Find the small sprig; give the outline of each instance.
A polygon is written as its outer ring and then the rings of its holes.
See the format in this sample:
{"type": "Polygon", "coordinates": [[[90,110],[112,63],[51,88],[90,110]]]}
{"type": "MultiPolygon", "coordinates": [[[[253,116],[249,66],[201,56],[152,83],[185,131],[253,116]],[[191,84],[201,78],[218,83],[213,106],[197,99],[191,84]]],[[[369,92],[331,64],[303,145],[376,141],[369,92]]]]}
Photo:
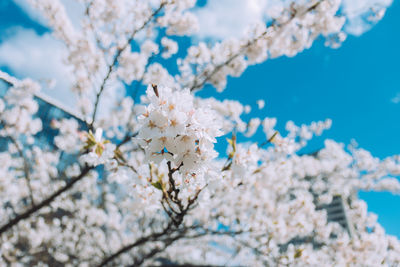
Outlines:
{"type": "Polygon", "coordinates": [[[91,150],[95,152],[98,156],[101,156],[103,152],[105,147],[104,146],[105,144],[110,143],[110,141],[105,139],[103,141],[102,136],[103,130],[100,128],[98,128],[95,133],[94,135],[90,129],[88,133],[86,133],[86,143],[84,147],[85,150],[91,150]]]}
{"type": "Polygon", "coordinates": [[[228,156],[227,160],[222,169],[222,171],[224,171],[229,170],[232,164],[232,161],[234,156],[236,152],[236,143],[237,139],[236,134],[233,134],[231,139],[228,139],[227,137],[227,141],[232,148],[232,150],[228,155],[228,156]]]}

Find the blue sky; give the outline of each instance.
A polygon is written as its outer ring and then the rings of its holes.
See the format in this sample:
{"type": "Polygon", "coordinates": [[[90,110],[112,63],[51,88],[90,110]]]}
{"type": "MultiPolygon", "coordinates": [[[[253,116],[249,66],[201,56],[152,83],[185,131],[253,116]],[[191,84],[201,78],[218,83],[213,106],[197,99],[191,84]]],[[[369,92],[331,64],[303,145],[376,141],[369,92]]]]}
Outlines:
{"type": "MultiPolygon", "coordinates": [[[[400,152],[400,125],[398,117],[400,113],[400,105],[392,101],[400,91],[400,52],[399,48],[400,38],[400,2],[395,1],[381,21],[369,31],[358,37],[350,36],[338,50],[325,47],[322,40],[315,42],[312,48],[292,58],[284,57],[266,61],[265,63],[248,68],[240,78],[229,78],[227,90],[218,95],[213,88],[208,87],[199,95],[235,99],[254,106],[252,115],[262,117],[278,117],[278,129],[283,129],[286,121],[291,120],[298,124],[329,118],[333,120],[332,129],[310,144],[310,150],[320,148],[323,138],[330,138],[348,145],[353,137],[361,147],[370,151],[375,156],[383,158],[400,152]],[[255,104],[258,99],[264,99],[267,105],[262,111],[258,111],[255,104]]],[[[378,214],[380,222],[389,234],[400,236],[400,196],[394,196],[388,193],[369,193],[363,192],[359,195],[368,202],[369,210],[378,214]]],[[[10,30],[16,26],[33,29],[40,35],[47,30],[31,19],[10,0],[0,0],[0,44],[7,42],[10,30]]],[[[0,57],[0,67],[3,71],[8,69],[0,57]]],[[[261,133],[256,137],[261,138],[261,133]]]]}

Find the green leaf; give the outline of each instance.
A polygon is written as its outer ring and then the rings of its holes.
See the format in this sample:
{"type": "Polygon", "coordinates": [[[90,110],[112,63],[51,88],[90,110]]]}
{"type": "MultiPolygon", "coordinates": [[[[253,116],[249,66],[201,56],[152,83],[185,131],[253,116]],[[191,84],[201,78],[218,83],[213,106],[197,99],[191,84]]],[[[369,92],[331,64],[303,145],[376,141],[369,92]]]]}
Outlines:
{"type": "Polygon", "coordinates": [[[294,255],[294,258],[298,258],[302,256],[302,253],[303,249],[297,249],[294,255]]]}
{"type": "Polygon", "coordinates": [[[154,187],[160,190],[162,190],[162,185],[158,180],[157,182],[151,183],[154,187]]]}

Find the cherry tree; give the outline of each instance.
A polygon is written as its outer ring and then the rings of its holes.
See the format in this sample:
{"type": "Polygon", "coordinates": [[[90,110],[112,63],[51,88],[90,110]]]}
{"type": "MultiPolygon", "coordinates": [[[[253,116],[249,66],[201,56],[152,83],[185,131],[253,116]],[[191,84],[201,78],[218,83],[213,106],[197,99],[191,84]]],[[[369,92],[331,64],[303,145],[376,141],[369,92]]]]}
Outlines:
{"type": "MultiPolygon", "coordinates": [[[[400,244],[397,238],[387,235],[374,214],[368,212],[365,202],[357,198],[357,190],[369,190],[399,192],[400,156],[394,156],[381,160],[355,145],[345,146],[332,140],[325,140],[323,148],[311,154],[298,153],[314,137],[332,126],[329,119],[298,126],[289,121],[286,125],[287,135],[275,130],[277,119],[272,117],[243,119],[250,108],[234,100],[199,97],[195,94],[209,84],[219,91],[226,89],[228,76],[239,77],[247,67],[280,56],[293,56],[310,47],[317,38],[323,38],[327,46],[337,49],[346,38],[344,27],[349,18],[342,10],[343,0],[274,1],[267,9],[268,19],[250,26],[241,38],[193,42],[189,48],[180,49],[179,36],[193,36],[198,28],[198,20],[193,10],[196,0],[79,0],[84,15],[78,28],[71,21],[59,0],[30,0],[31,5],[42,13],[52,30],[54,37],[62,41],[66,48],[65,64],[70,67],[67,75],[73,85],[70,90],[76,97],[76,116],[52,119],[48,126],[38,112],[41,87],[46,86],[28,78],[20,80],[0,70],[0,78],[8,87],[0,101],[0,204],[0,264],[6,266],[136,266],[140,265],[189,266],[381,266],[400,266],[400,244]],[[321,208],[336,198],[342,199],[347,219],[347,226],[328,220],[327,209],[321,208]],[[38,142],[38,136],[47,134],[50,126],[55,133],[48,145],[38,142]],[[251,136],[261,127],[265,137],[265,142],[255,142],[251,136]],[[214,145],[222,139],[228,139],[226,151],[217,152],[214,145]]],[[[372,23],[382,19],[387,1],[368,1],[362,17],[372,23]]],[[[258,101],[261,109],[265,102],[258,101]]]]}

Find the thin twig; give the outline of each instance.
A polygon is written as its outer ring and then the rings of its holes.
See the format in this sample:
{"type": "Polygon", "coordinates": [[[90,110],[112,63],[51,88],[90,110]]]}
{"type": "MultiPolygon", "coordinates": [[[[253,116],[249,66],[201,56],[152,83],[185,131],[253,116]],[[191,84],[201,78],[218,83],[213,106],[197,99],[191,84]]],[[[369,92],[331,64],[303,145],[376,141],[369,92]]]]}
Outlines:
{"type": "Polygon", "coordinates": [[[146,27],[153,19],[162,9],[166,4],[166,2],[162,2],[160,5],[150,16],[143,24],[142,26],[134,30],[130,37],[122,48],[118,49],[117,52],[114,57],[112,63],[108,66],[108,70],[106,75],[103,80],[99,90],[97,94],[92,117],[92,120],[90,124],[90,129],[94,130],[93,129],[93,125],[95,121],[97,113],[98,107],[99,102],[102,94],[105,88],[106,83],[110,77],[111,74],[118,61],[120,56],[122,53],[129,45],[134,39],[135,35],[146,27]]]}
{"type": "Polygon", "coordinates": [[[27,159],[24,154],[22,149],[20,147],[17,142],[13,137],[9,136],[8,137],[15,146],[18,152],[18,153],[23,160],[23,166],[25,177],[25,178],[29,192],[31,202],[32,206],[35,206],[35,200],[34,202],[33,192],[30,181],[30,167],[27,159]]]}

